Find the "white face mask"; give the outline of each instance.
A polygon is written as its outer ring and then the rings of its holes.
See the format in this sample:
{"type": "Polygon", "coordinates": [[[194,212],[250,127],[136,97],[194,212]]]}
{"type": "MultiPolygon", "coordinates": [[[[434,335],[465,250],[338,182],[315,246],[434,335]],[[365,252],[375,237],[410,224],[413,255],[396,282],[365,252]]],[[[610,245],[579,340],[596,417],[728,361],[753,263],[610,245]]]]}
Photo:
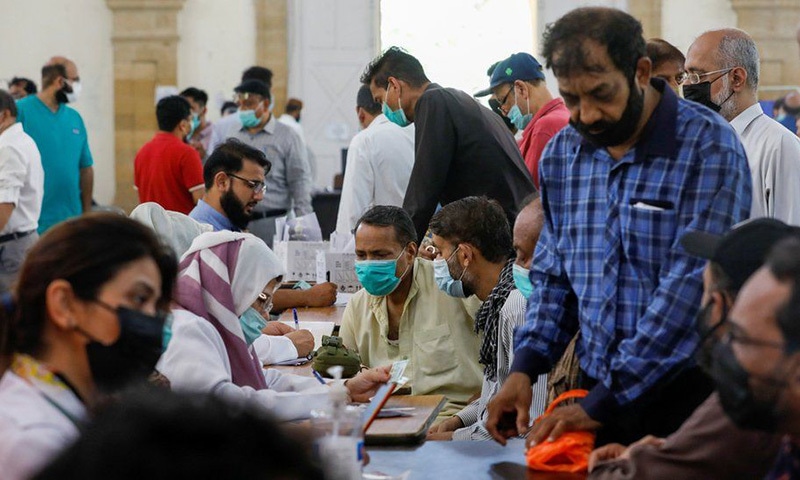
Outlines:
{"type": "Polygon", "coordinates": [[[73,91],[70,93],[66,93],[67,100],[70,104],[77,102],[80,97],[82,90],[82,84],[78,81],[74,81],[71,86],[73,91]]]}

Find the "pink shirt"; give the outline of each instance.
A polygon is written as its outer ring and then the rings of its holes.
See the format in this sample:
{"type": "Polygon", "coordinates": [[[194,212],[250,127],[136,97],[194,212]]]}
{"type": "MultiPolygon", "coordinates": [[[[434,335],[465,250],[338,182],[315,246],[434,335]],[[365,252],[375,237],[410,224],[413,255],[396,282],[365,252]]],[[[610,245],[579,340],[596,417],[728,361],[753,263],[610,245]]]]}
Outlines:
{"type": "Polygon", "coordinates": [[[537,189],[539,188],[538,167],[540,157],[548,141],[569,122],[569,112],[561,98],[557,98],[552,100],[539,109],[525,129],[519,146],[527,168],[537,189]]]}

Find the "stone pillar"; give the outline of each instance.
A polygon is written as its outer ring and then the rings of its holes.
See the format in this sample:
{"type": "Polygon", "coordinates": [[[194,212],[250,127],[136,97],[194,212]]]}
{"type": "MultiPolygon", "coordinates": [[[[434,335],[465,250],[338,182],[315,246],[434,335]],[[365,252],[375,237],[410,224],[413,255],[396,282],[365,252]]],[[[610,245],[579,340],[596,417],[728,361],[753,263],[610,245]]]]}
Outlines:
{"type": "Polygon", "coordinates": [[[287,18],[287,0],[254,0],[256,16],[256,64],[268,68],[273,71],[272,93],[274,105],[274,114],[281,116],[287,99],[288,69],[287,18]]]}
{"type": "Polygon", "coordinates": [[[773,99],[785,94],[787,90],[763,90],[764,87],[793,86],[800,84],[800,63],[798,63],[798,46],[795,34],[800,15],[800,0],[731,0],[731,4],[738,16],[738,27],[751,35],[755,41],[761,58],[760,87],[760,98],[765,99],[773,99]]]}
{"type": "Polygon", "coordinates": [[[149,140],[157,129],[155,113],[155,90],[157,85],[177,85],[177,71],[178,15],[186,0],[106,0],[107,7],[113,12],[114,87],[115,153],[116,191],[114,204],[123,208],[128,212],[138,204],[138,196],[133,188],[133,163],[137,150],[149,140]]]}
{"type": "Polygon", "coordinates": [[[662,12],[662,0],[629,0],[628,6],[630,14],[639,20],[642,24],[645,39],[656,38],[660,38],[662,34],[661,32],[662,12]]]}

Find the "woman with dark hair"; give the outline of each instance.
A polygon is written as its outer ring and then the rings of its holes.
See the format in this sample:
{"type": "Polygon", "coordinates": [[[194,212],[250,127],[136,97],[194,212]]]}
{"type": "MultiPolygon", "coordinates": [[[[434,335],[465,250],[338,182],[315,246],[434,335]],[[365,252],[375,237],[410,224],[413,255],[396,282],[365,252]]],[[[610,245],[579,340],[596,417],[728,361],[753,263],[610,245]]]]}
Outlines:
{"type": "Polygon", "coordinates": [[[177,271],[176,260],[171,250],[160,243],[147,227],[125,217],[112,214],[90,214],[62,223],[48,231],[30,251],[22,267],[14,295],[4,306],[10,325],[8,343],[2,350],[11,354],[11,365],[0,380],[0,471],[4,480],[27,478],[75,439],[92,409],[103,397],[137,381],[143,381],[152,372],[161,353],[164,315],[160,313],[168,308],[177,271]]]}

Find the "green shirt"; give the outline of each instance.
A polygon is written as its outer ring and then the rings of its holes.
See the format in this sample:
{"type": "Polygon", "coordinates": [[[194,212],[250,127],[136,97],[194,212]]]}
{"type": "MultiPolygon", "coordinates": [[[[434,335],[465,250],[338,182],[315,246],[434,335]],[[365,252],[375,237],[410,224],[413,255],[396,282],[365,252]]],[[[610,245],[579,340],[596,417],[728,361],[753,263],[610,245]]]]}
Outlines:
{"type": "Polygon", "coordinates": [[[78,112],[64,104],[60,104],[57,111],[53,112],[35,95],[31,95],[17,102],[18,118],[24,130],[35,142],[40,152],[44,174],[44,192],[38,230],[40,234],[55,224],[72,217],[80,215],[83,211],[80,187],[80,169],[92,166],[93,160],[89,149],[87,133],[82,118],[78,112]]]}
{"type": "Polygon", "coordinates": [[[440,414],[440,419],[454,414],[469,403],[470,398],[481,390],[483,369],[477,361],[481,339],[474,331],[474,315],[481,302],[474,297],[465,300],[451,297],[439,290],[434,281],[434,271],[432,262],[417,257],[414,264],[412,283],[400,322],[398,340],[390,342],[388,338],[389,323],[386,297],[371,296],[363,289],[351,297],[344,312],[340,334],[345,345],[358,351],[364,364],[370,367],[387,365],[400,360],[410,360],[405,371],[414,395],[441,394],[447,397],[447,403],[440,414]]]}

